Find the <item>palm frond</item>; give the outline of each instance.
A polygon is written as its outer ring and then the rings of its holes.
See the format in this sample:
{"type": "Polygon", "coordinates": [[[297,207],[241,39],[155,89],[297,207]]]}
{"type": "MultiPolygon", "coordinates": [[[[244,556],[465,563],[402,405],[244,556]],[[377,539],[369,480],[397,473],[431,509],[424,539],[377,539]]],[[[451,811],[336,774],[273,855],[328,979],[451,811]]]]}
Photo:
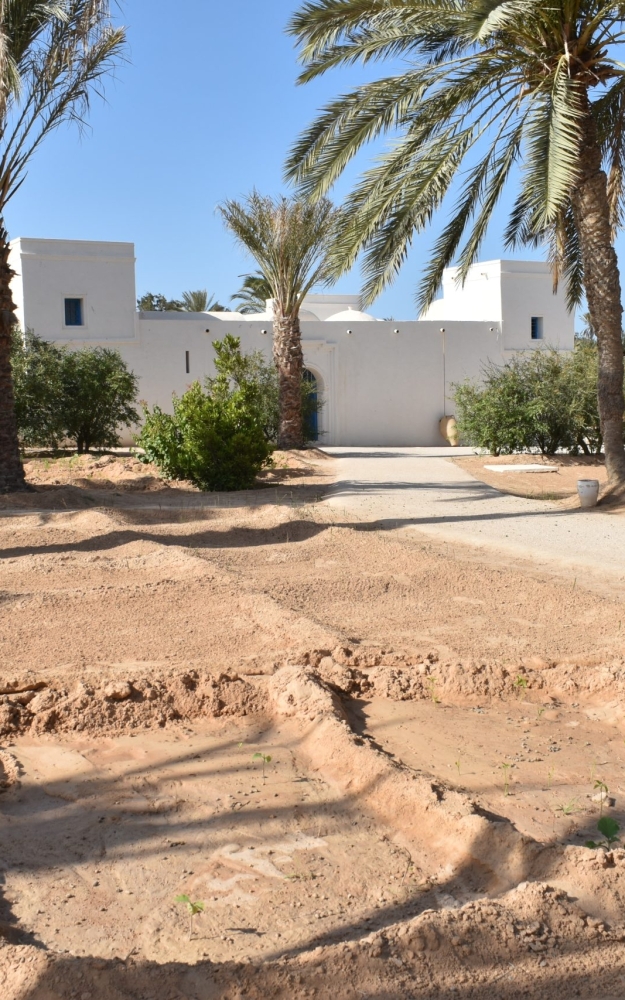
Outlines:
{"type": "Polygon", "coordinates": [[[594,116],[598,140],[610,172],[610,194],[613,228],[619,228],[625,217],[625,66],[618,61],[618,48],[625,40],[625,4],[606,0],[564,0],[554,5],[538,0],[318,0],[306,0],[292,18],[288,29],[298,42],[304,81],[342,65],[399,57],[407,61],[406,71],[374,80],[327,104],[295,144],[287,162],[287,175],[309,198],[325,197],[359,152],[372,142],[388,136],[392,148],[359,178],[345,204],[345,220],[331,253],[335,274],[351,266],[362,253],[365,301],[369,302],[397,275],[413,239],[431,220],[462,170],[467,173],[459,203],[437,241],[421,286],[422,303],[430,302],[445,267],[459,259],[459,280],[463,279],[479,251],[495,207],[520,164],[520,187],[505,235],[507,245],[546,244],[557,280],[567,280],[571,302],[578,296],[583,278],[570,207],[579,172],[579,156],[589,114],[594,116]]]}
{"type": "Polygon", "coordinates": [[[125,30],[113,24],[108,0],[4,0],[3,9],[4,16],[0,28],[0,211],[22,183],[27,163],[44,138],[64,122],[70,121],[82,126],[93,94],[101,94],[102,81],[124,56],[125,30]]]}
{"type": "Polygon", "coordinates": [[[271,198],[254,191],[242,202],[227,200],[218,209],[224,222],[241,246],[252,256],[271,289],[278,310],[285,316],[296,316],[302,300],[313,286],[329,284],[333,279],[327,251],[343,215],[327,198],[313,203],[300,198],[271,198]]]}
{"type": "Polygon", "coordinates": [[[225,311],[224,307],[215,299],[213,293],[209,294],[205,288],[200,290],[188,291],[183,292],[181,298],[184,310],[188,312],[196,312],[194,313],[225,311]]]}
{"type": "Polygon", "coordinates": [[[253,274],[245,275],[240,289],[230,297],[231,301],[236,304],[237,311],[246,314],[264,312],[267,301],[273,297],[273,289],[262,272],[258,271],[253,274]]]}

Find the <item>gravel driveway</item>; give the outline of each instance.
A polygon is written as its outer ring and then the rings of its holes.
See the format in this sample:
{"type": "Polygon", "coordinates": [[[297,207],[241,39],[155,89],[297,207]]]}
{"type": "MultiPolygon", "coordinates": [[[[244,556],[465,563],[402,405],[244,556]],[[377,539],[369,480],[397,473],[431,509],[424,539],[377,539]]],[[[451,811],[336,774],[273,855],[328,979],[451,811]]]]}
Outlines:
{"type": "MultiPolygon", "coordinates": [[[[376,522],[382,527],[411,527],[443,540],[461,542],[506,552],[542,563],[584,570],[625,583],[625,516],[602,513],[598,510],[566,510],[554,502],[531,500],[504,494],[477,480],[449,460],[450,448],[350,448],[328,447],[323,450],[337,458],[337,481],[326,503],[362,520],[376,522]]],[[[454,456],[474,454],[471,449],[454,449],[454,456]]]]}

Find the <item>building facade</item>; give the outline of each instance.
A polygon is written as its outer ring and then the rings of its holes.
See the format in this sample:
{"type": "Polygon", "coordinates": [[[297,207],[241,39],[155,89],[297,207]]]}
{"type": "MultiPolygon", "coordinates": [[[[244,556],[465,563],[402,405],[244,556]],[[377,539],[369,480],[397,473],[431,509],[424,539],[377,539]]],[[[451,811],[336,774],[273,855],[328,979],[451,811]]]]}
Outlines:
{"type": "MultiPolygon", "coordinates": [[[[309,295],[300,316],[305,364],[325,402],[319,417],[319,443],[339,445],[403,446],[443,444],[438,425],[442,415],[453,415],[453,385],[467,378],[479,378],[486,362],[500,364],[517,352],[545,349],[572,350],[574,341],[574,317],[566,309],[564,289],[554,290],[549,266],[544,263],[496,260],[474,265],[463,287],[457,286],[454,268],[445,272],[442,294],[418,320],[383,321],[361,311],[359,296],[309,295]]],[[[262,314],[216,313],[136,312],[134,244],[30,239],[20,238],[11,243],[11,265],[14,271],[13,290],[20,326],[50,341],[73,347],[101,345],[116,349],[139,378],[141,399],[170,411],[172,393],[182,394],[192,381],[214,374],[212,342],[230,333],[240,338],[243,351],[259,350],[270,358],[272,335],[271,302],[262,314]]]]}

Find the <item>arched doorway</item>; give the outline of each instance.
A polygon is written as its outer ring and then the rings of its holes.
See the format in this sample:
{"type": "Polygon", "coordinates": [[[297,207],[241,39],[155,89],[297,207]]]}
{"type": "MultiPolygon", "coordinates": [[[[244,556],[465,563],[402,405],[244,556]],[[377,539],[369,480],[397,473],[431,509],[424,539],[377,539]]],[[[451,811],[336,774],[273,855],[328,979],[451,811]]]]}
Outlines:
{"type": "Polygon", "coordinates": [[[318,441],[319,437],[319,414],[318,407],[319,399],[318,382],[317,378],[313,372],[306,368],[303,371],[303,380],[311,388],[306,398],[304,417],[308,439],[314,441],[318,441]]]}

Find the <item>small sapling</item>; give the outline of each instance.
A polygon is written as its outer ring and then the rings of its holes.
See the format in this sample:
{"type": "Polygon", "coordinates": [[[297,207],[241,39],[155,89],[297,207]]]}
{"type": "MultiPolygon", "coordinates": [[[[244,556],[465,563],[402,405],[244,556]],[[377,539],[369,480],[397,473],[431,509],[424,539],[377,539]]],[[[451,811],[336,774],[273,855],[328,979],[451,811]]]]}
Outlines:
{"type": "Polygon", "coordinates": [[[507,762],[503,762],[501,766],[503,774],[504,780],[504,795],[507,796],[509,795],[509,775],[512,765],[507,762]]]}
{"type": "Polygon", "coordinates": [[[604,803],[608,800],[609,790],[606,784],[601,780],[597,779],[594,783],[594,787],[599,796],[600,806],[600,818],[603,814],[604,803]]]}
{"type": "Polygon", "coordinates": [[[568,802],[562,804],[557,807],[557,811],[563,813],[563,815],[568,816],[579,810],[579,802],[576,797],[568,802]]]}
{"type": "Polygon", "coordinates": [[[440,704],[440,699],[436,695],[436,689],[437,679],[432,676],[428,678],[427,685],[428,691],[431,701],[435,704],[440,704]]]}
{"type": "Polygon", "coordinates": [[[272,759],[271,755],[266,755],[260,752],[256,752],[252,757],[252,761],[259,759],[262,761],[262,765],[263,781],[265,781],[265,769],[266,765],[270,763],[272,759]]]}
{"type": "Polygon", "coordinates": [[[185,904],[191,916],[193,916],[204,911],[204,903],[199,901],[194,902],[186,895],[178,895],[175,899],[176,902],[185,904]]]}
{"type": "Polygon", "coordinates": [[[203,902],[199,901],[193,902],[186,893],[175,897],[175,901],[185,905],[189,914],[190,925],[189,930],[189,938],[191,941],[193,928],[193,917],[204,911],[205,907],[203,902]]]}
{"type": "Polygon", "coordinates": [[[591,840],[587,841],[585,846],[592,849],[604,848],[608,849],[615,843],[619,841],[618,835],[620,827],[617,821],[608,816],[602,816],[597,823],[597,827],[600,833],[602,833],[605,839],[602,841],[596,842],[591,840]]]}

